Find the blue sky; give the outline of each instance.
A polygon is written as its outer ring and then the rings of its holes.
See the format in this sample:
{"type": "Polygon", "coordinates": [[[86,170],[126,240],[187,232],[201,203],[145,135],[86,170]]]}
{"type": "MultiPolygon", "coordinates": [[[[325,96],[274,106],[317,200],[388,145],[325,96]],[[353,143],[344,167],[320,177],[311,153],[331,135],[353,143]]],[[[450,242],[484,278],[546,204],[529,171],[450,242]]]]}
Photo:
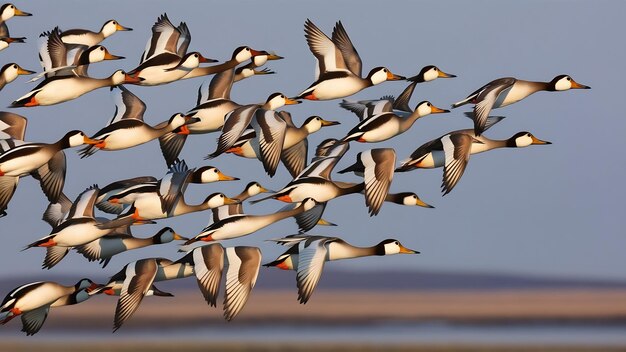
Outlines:
{"type": "MultiPolygon", "coordinates": [[[[495,111],[507,118],[485,135],[500,140],[526,130],[554,145],[495,151],[472,157],[463,178],[452,193],[442,198],[439,191],[442,170],[422,170],[396,175],[391,191],[414,191],[436,210],[386,204],[378,217],[369,218],[362,197],[354,195],[330,202],[325,217],[341,226],[315,229],[311,233],[336,235],[356,245],[372,245],[385,238],[397,238],[408,247],[420,250],[422,255],[373,258],[335,263],[334,267],[354,270],[397,269],[487,271],[570,277],[623,278],[626,265],[623,200],[625,196],[624,113],[619,111],[625,91],[622,82],[626,50],[622,44],[624,3],[615,1],[536,1],[514,2],[486,1],[393,1],[322,1],[297,3],[288,1],[184,2],[146,1],[126,2],[35,1],[14,3],[35,16],[10,19],[8,23],[12,35],[28,37],[27,44],[15,44],[0,53],[1,63],[16,62],[27,69],[39,70],[36,41],[39,33],[59,25],[62,29],[81,28],[97,29],[111,17],[136,30],[116,34],[103,42],[113,54],[126,56],[126,60],[97,64],[89,69],[92,76],[103,77],[120,68],[130,70],[137,65],[155,19],[166,11],[174,24],[186,20],[192,34],[191,50],[225,61],[239,44],[276,52],[286,59],[267,64],[277,75],[255,77],[236,84],[231,97],[239,103],[263,102],[272,91],[296,95],[313,81],[315,61],[304,40],[303,23],[307,17],[328,34],[337,20],[342,21],[361,56],[365,73],[374,66],[385,66],[400,75],[412,76],[431,63],[459,77],[418,85],[410,105],[425,99],[444,109],[492,79],[508,76],[537,81],[548,81],[558,74],[569,74],[578,82],[591,86],[592,90],[537,94],[520,103],[495,111]]],[[[29,274],[46,277],[40,268],[44,250],[18,251],[25,245],[49,233],[49,225],[39,220],[47,204],[38,184],[30,177],[22,180],[2,222],[1,275],[29,274]]],[[[93,182],[103,186],[118,179],[143,175],[159,176],[166,172],[157,141],[130,150],[99,153],[81,161],[75,151],[68,151],[68,169],[65,192],[72,198],[93,182]]],[[[57,106],[11,110],[29,118],[26,140],[52,142],[73,128],[94,134],[111,118],[115,107],[105,88],[57,106]]],[[[455,129],[469,128],[472,122],[463,116],[464,107],[445,115],[429,116],[417,122],[410,131],[385,143],[354,144],[337,168],[350,165],[358,151],[378,147],[394,147],[401,160],[423,143],[455,129]]],[[[242,182],[189,186],[187,197],[191,204],[218,190],[233,196],[248,182],[254,180],[276,190],[291,180],[281,165],[275,178],[267,179],[259,162],[226,155],[209,161],[226,173],[242,178],[242,182]]],[[[199,78],[156,87],[127,87],[147,103],[146,121],[154,124],[195,106],[199,78]]],[[[73,252],[51,271],[108,277],[129,261],[148,256],[180,257],[172,244],[119,255],[105,271],[73,252]]],[[[309,139],[312,146],[327,137],[341,137],[358,122],[354,115],[338,107],[338,101],[308,102],[289,108],[297,125],[312,114],[343,122],[340,126],[325,129],[309,139]]],[[[295,222],[288,220],[228,244],[261,245],[265,261],[274,259],[283,249],[262,240],[296,232],[295,222]]],[[[209,213],[197,213],[134,229],[135,234],[148,236],[167,224],[186,236],[195,236],[206,224],[209,213]]],[[[192,166],[208,165],[202,158],[214,149],[216,134],[190,137],[181,156],[192,166]]],[[[391,81],[361,92],[350,99],[372,99],[387,94],[399,94],[407,83],[391,81]]],[[[0,105],[5,106],[34,87],[22,77],[2,90],[0,105]]],[[[248,212],[258,214],[273,212],[283,206],[278,202],[244,206],[248,212]]],[[[338,175],[336,180],[359,181],[354,175],[338,175]]]]}

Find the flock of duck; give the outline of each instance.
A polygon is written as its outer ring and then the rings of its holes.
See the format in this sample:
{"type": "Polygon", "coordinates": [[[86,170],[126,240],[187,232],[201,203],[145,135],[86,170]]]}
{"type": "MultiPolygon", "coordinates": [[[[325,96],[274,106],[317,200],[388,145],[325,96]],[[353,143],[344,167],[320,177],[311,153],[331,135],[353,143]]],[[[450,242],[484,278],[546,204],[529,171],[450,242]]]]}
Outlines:
{"type": "MultiPolygon", "coordinates": [[[[138,66],[127,72],[119,69],[107,78],[89,77],[88,66],[104,60],[122,60],[99,43],[119,31],[132,31],[114,20],[107,21],[98,33],[82,29],[62,30],[56,27],[39,36],[39,56],[43,71],[32,80],[42,79],[41,83],[11,104],[12,109],[59,104],[108,86],[115,101],[115,115],[105,127],[90,136],[81,131],[71,131],[54,143],[24,142],[27,118],[11,112],[0,112],[0,210],[4,217],[20,178],[30,175],[37,179],[50,204],[42,217],[51,227],[51,233],[24,248],[46,248],[43,268],[51,269],[73,249],[90,261],[99,261],[105,268],[114,256],[125,251],[175,241],[185,241],[180,249],[185,254],[176,260],[149,257],[126,264],[104,284],[82,279],[71,287],[48,281],[28,283],[8,293],[0,307],[2,325],[20,315],[24,332],[31,336],[40,330],[51,308],[76,304],[100,294],[119,296],[114,317],[114,331],[133,315],[145,296],[173,296],[156,288],[156,282],[194,276],[207,303],[215,307],[225,269],[224,318],[230,321],[242,310],[256,282],[261,262],[260,248],[244,246],[226,247],[224,240],[245,236],[286,218],[294,218],[301,233],[271,240],[289,249],[265,266],[295,271],[299,301],[306,304],[320,279],[325,262],[359,257],[420,253],[391,238],[370,247],[356,247],[340,238],[305,234],[317,225],[335,225],[322,218],[327,202],[346,194],[363,194],[370,215],[378,214],[385,201],[407,206],[431,207],[412,192],[388,193],[395,173],[417,169],[443,167],[442,194],[452,191],[462,176],[471,155],[503,147],[518,148],[549,143],[523,131],[506,140],[491,140],[483,134],[504,117],[490,115],[491,110],[518,102],[536,92],[589,88],[562,74],[547,82],[534,82],[505,77],[489,82],[451,107],[473,104],[474,110],[465,114],[473,120],[473,128],[449,132],[420,146],[396,167],[396,151],[391,148],[376,148],[360,152],[340,174],[351,172],[364,179],[358,183],[335,181],[330,177],[334,168],[350,148],[350,142],[369,143],[383,142],[407,131],[423,116],[450,112],[424,100],[411,109],[408,103],[417,84],[455,76],[429,65],[409,79],[391,72],[387,67],[375,67],[363,78],[362,62],[342,23],[337,21],[330,38],[308,19],[304,24],[305,40],[317,61],[315,81],[294,98],[278,92],[270,95],[263,103],[241,104],[230,99],[233,84],[248,77],[275,73],[263,66],[267,61],[284,59],[277,54],[244,46],[235,49],[230,60],[209,67],[201,64],[217,62],[197,52],[188,52],[192,34],[184,22],[175,27],[164,13],[157,19],[138,66]],[[92,185],[72,199],[63,193],[66,168],[64,149],[83,146],[78,152],[83,159],[98,152],[126,149],[157,139],[168,170],[161,178],[142,176],[117,181],[102,187],[92,185]],[[188,204],[184,198],[187,185],[239,180],[211,166],[191,168],[179,157],[188,136],[220,132],[216,147],[207,160],[227,153],[259,160],[268,176],[274,176],[281,162],[294,179],[279,191],[270,191],[257,182],[249,182],[239,195],[210,194],[201,204],[188,204]],[[339,123],[313,115],[297,127],[290,113],[279,108],[302,101],[343,99],[371,86],[394,80],[408,80],[411,84],[395,99],[391,96],[365,101],[342,100],[339,105],[360,119],[344,137],[325,139],[316,149],[312,161],[308,159],[308,135],[339,123]],[[206,75],[215,75],[200,86],[196,106],[184,113],[175,113],[167,120],[152,126],[143,120],[147,105],[124,85],[154,86],[206,75]],[[209,209],[212,213],[208,225],[192,238],[183,237],[166,226],[147,239],[132,236],[131,226],[209,209]],[[269,194],[250,203],[273,199],[287,203],[283,209],[264,215],[245,214],[242,202],[263,193],[269,194]],[[114,217],[96,216],[95,208],[114,217]]],[[[7,3],[0,8],[0,51],[25,39],[10,37],[6,22],[15,16],[31,16],[7,3]]],[[[22,75],[35,74],[11,62],[0,71],[0,89],[22,75]]]]}

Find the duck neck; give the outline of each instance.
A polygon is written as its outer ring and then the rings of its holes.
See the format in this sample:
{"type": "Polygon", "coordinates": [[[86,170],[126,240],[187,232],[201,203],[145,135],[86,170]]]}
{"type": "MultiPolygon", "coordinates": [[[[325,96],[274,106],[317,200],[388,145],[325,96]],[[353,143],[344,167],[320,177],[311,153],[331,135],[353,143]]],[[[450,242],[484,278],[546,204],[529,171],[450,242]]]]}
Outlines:
{"type": "Polygon", "coordinates": [[[415,110],[407,117],[401,120],[400,125],[401,130],[404,131],[408,130],[415,122],[416,121],[422,117],[419,113],[415,110]]]}
{"type": "Polygon", "coordinates": [[[339,189],[339,196],[347,195],[348,194],[359,193],[363,191],[365,187],[365,183],[344,183],[346,184],[338,185],[336,184],[339,189]]]}
{"type": "Polygon", "coordinates": [[[540,91],[548,91],[552,90],[550,87],[550,83],[548,82],[541,82],[527,81],[523,81],[526,88],[528,94],[526,95],[530,95],[540,91]]]}
{"type": "Polygon", "coordinates": [[[182,78],[180,79],[185,79],[202,76],[209,75],[217,73],[233,68],[240,63],[236,60],[232,59],[220,64],[216,65],[207,67],[199,67],[195,68],[182,78]]]}
{"type": "Polygon", "coordinates": [[[331,254],[329,258],[332,261],[337,260],[354,258],[378,255],[377,248],[375,247],[359,247],[345,244],[349,247],[344,250],[331,250],[331,254]]]}
{"type": "Polygon", "coordinates": [[[190,213],[195,212],[203,211],[209,209],[209,206],[207,202],[203,202],[199,204],[193,205],[187,204],[183,195],[177,203],[174,208],[174,216],[176,216],[190,213]]]}

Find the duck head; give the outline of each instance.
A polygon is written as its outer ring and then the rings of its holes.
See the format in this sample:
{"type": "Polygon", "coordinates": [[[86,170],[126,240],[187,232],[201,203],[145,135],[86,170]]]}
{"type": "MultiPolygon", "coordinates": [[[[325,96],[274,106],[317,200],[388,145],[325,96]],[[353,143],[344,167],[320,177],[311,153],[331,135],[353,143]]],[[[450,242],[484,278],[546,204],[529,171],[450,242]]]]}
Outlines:
{"type": "Polygon", "coordinates": [[[372,85],[376,85],[382,83],[386,81],[400,80],[404,80],[406,78],[403,76],[393,74],[390,70],[385,67],[376,67],[369,72],[367,78],[371,83],[372,85]]]}
{"type": "Polygon", "coordinates": [[[590,89],[591,87],[584,85],[580,84],[575,81],[568,75],[560,75],[555,77],[552,81],[548,83],[548,89],[546,90],[553,91],[565,91],[571,89],[590,89]]]}
{"type": "Polygon", "coordinates": [[[104,23],[101,29],[100,33],[106,38],[113,34],[117,31],[132,31],[132,28],[121,26],[117,21],[112,19],[104,23]]]}
{"type": "Polygon", "coordinates": [[[384,255],[405,254],[419,254],[420,252],[406,248],[396,239],[387,239],[382,241],[376,245],[376,255],[384,255]]]}
{"type": "Polygon", "coordinates": [[[532,145],[538,145],[553,144],[550,142],[541,140],[537,138],[529,132],[523,131],[524,132],[519,132],[507,140],[507,147],[520,148],[526,147],[532,145]]]}

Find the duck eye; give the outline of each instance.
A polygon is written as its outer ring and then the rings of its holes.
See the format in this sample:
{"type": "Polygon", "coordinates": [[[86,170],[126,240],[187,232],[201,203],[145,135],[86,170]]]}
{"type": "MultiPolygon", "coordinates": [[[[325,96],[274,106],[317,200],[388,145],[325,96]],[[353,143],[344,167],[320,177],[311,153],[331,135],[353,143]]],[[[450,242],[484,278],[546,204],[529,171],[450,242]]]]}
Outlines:
{"type": "Polygon", "coordinates": [[[394,241],[394,244],[399,245],[399,242],[398,241],[394,241]]]}
{"type": "Polygon", "coordinates": [[[417,199],[417,196],[415,195],[412,196],[413,199],[417,199]]]}
{"type": "Polygon", "coordinates": [[[387,70],[388,69],[383,69],[383,73],[384,71],[386,74],[387,70]]]}
{"type": "Polygon", "coordinates": [[[436,67],[432,68],[435,70],[433,71],[438,71],[438,68],[436,67]]]}
{"type": "Polygon", "coordinates": [[[117,24],[114,20],[112,23],[112,24],[116,25],[117,24]]]}
{"type": "Polygon", "coordinates": [[[198,58],[198,54],[194,54],[194,57],[198,58]]]}
{"type": "Polygon", "coordinates": [[[9,7],[13,9],[15,7],[12,5],[9,7]]]}
{"type": "Polygon", "coordinates": [[[214,169],[214,173],[218,173],[218,170],[216,169],[214,169]]]}
{"type": "Polygon", "coordinates": [[[220,198],[224,198],[224,195],[222,194],[221,193],[220,198]]]}
{"type": "Polygon", "coordinates": [[[427,107],[428,105],[430,108],[431,104],[432,103],[427,103],[427,107]]]}
{"type": "Polygon", "coordinates": [[[571,81],[571,78],[569,77],[565,78],[568,80],[566,81],[571,81]]]}
{"type": "Polygon", "coordinates": [[[16,69],[17,69],[17,65],[13,65],[13,68],[16,69]]]}
{"type": "Polygon", "coordinates": [[[101,49],[99,50],[104,51],[104,48],[102,47],[99,48],[101,49]]]}

